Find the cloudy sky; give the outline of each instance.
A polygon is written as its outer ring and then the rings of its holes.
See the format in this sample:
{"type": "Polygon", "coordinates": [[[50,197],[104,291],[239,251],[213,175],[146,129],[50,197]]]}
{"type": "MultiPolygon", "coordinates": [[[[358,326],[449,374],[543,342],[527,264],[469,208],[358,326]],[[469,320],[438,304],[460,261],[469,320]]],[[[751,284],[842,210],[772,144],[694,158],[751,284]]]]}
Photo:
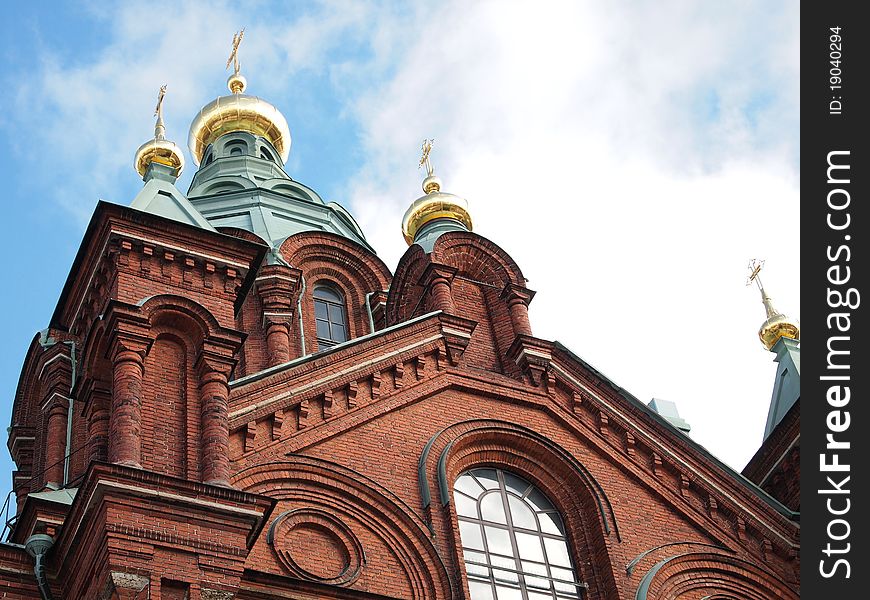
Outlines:
{"type": "MultiPolygon", "coordinates": [[[[393,269],[405,248],[399,225],[407,205],[420,195],[419,146],[423,137],[435,138],[432,160],[446,190],[468,199],[477,232],[499,244],[514,257],[537,294],[531,308],[532,329],[540,337],[559,340],[640,399],[662,398],[676,402],[697,441],[739,471],[761,442],[776,366],[755,335],[764,315],[757,290],[744,286],[749,258],[766,258],[764,282],[780,311],[799,317],[799,18],[797,2],[698,1],[524,2],[466,0],[431,2],[241,2],[115,3],[109,2],[19,3],[8,9],[0,48],[6,81],[0,103],[0,174],[4,182],[2,250],[6,291],[0,297],[4,339],[0,359],[0,419],[6,424],[22,361],[33,334],[46,326],[97,199],[128,205],[142,185],[132,167],[133,153],[153,132],[152,113],[159,85],[169,85],[165,104],[167,136],[186,148],[188,126],[200,107],[226,91],[224,66],[234,31],[247,28],[240,54],[250,93],[267,98],[285,114],[294,137],[287,173],[351,210],[382,259],[393,269]]],[[[8,489],[11,463],[2,451],[0,487],[8,489]]],[[[191,160],[177,187],[186,191],[194,168],[191,160]]]]}

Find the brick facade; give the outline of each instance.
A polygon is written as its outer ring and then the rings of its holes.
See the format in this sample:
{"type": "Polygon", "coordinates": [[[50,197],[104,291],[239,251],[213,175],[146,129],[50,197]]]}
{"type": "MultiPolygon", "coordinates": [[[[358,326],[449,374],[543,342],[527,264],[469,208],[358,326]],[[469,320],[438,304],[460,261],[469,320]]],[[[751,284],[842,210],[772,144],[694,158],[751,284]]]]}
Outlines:
{"type": "Polygon", "coordinates": [[[534,337],[526,309],[534,296],[513,259],[496,244],[472,232],[445,232],[429,254],[412,245],[393,273],[364,246],[334,233],[304,232],[291,236],[279,247],[280,261],[268,261],[266,243],[244,230],[207,231],[132,209],[103,203],[97,207],[48,330],[33,341],[23,367],[10,432],[18,515],[10,542],[0,546],[0,589],[6,599],[40,597],[25,544],[35,533],[52,536],[45,573],[54,598],[246,599],[271,598],[437,599],[470,597],[451,486],[469,468],[490,466],[520,475],[545,493],[561,515],[584,599],[798,598],[799,526],[788,509],[747,482],[561,345],[534,337]],[[312,291],[317,282],[330,282],[345,297],[351,341],[326,350],[318,346],[312,291]]]}

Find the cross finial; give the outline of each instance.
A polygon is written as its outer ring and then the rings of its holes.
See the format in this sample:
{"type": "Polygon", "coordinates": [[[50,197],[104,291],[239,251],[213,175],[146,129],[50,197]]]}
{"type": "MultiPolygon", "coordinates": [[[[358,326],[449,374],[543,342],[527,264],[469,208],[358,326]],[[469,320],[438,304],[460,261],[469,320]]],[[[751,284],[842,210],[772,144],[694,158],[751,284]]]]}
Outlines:
{"type": "Polygon", "coordinates": [[[422,154],[418,168],[425,166],[427,170],[427,175],[432,177],[434,170],[429,159],[430,152],[434,143],[434,139],[424,139],[422,145],[422,154]]]}
{"type": "Polygon", "coordinates": [[[750,274],[747,279],[746,284],[748,286],[755,282],[763,294],[763,285],[761,281],[760,274],[765,262],[764,260],[752,259],[747,266],[750,271],[750,274]]]}
{"type": "Polygon", "coordinates": [[[167,85],[165,84],[160,87],[158,94],[158,98],[154,113],[157,118],[155,129],[155,139],[162,139],[165,134],[165,128],[163,120],[163,102],[167,89],[167,85]]]}
{"type": "Polygon", "coordinates": [[[240,31],[234,34],[231,53],[227,61],[225,68],[228,69],[231,63],[234,67],[234,74],[238,75],[240,72],[240,62],[238,56],[238,48],[244,36],[245,29],[243,27],[240,31]]]}

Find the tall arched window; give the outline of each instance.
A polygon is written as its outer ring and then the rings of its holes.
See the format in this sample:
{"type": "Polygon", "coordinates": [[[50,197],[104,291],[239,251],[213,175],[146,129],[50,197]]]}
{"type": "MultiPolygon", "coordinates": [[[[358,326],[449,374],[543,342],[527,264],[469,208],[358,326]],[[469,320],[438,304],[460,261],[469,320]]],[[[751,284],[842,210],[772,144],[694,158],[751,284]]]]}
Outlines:
{"type": "Polygon", "coordinates": [[[331,287],[323,285],[317,285],[313,293],[318,344],[320,348],[331,347],[348,339],[348,332],[344,299],[338,291],[331,287]]]}
{"type": "Polygon", "coordinates": [[[469,588],[472,600],[532,600],[577,599],[585,585],[578,583],[569,552],[563,522],[557,510],[544,494],[526,480],[505,471],[489,468],[477,468],[461,474],[454,485],[454,497],[469,588]]]}

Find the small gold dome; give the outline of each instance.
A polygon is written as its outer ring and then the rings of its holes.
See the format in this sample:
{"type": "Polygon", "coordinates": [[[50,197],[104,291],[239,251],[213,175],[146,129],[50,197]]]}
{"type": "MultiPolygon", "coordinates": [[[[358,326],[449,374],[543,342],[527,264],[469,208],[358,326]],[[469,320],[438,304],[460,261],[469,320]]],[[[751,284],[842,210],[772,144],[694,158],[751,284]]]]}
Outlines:
{"type": "Polygon", "coordinates": [[[154,162],[174,168],[176,177],[180,175],[184,166],[184,157],[181,148],[173,142],[163,139],[152,139],[140,146],[135,155],[134,163],[134,167],[140,176],[144,177],[146,171],[149,165],[154,162]]]}
{"type": "Polygon", "coordinates": [[[413,244],[417,232],[427,223],[436,219],[448,218],[460,221],[470,232],[472,228],[472,222],[467,201],[460,197],[452,194],[440,192],[440,180],[435,175],[427,177],[424,181],[424,190],[428,193],[414,201],[405,213],[402,223],[402,231],[405,239],[409,246],[413,244]]]}
{"type": "MultiPolygon", "coordinates": [[[[222,135],[236,131],[244,131],[261,136],[268,140],[280,155],[283,163],[288,160],[291,142],[290,132],[286,119],[275,106],[260,98],[240,93],[233,93],[232,95],[219,97],[201,109],[190,128],[188,144],[195,164],[199,166],[206,148],[222,135]]],[[[229,86],[240,84],[244,90],[244,78],[237,74],[230,77],[229,86]]]]}
{"type": "Polygon", "coordinates": [[[759,337],[766,349],[771,350],[778,340],[783,337],[796,340],[800,340],[800,332],[799,323],[795,320],[791,320],[783,314],[774,314],[764,322],[759,330],[759,337]]]}

